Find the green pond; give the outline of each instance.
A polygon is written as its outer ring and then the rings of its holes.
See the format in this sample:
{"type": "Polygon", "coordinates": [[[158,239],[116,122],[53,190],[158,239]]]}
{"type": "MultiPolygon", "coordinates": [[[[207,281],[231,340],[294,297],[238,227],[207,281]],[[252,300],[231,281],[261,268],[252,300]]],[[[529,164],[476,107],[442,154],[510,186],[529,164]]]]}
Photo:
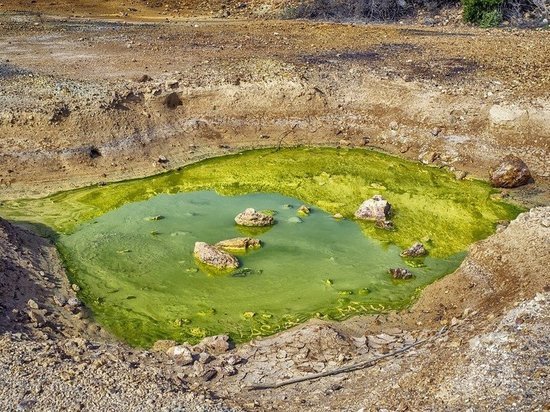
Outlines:
{"type": "Polygon", "coordinates": [[[160,339],[195,342],[208,335],[227,333],[237,342],[276,332],[315,317],[338,320],[357,314],[376,313],[409,306],[423,287],[457,268],[465,255],[468,245],[491,234],[498,220],[514,218],[521,210],[494,197],[494,191],[482,181],[457,181],[451,173],[372,151],[322,148],[298,148],[292,149],[251,151],[201,162],[176,171],[148,178],[63,192],[46,198],[1,202],[0,215],[12,220],[34,224],[37,229],[52,235],[63,257],[73,282],[81,286],[80,297],[93,312],[96,319],[116,335],[133,345],[148,346],[160,339]],[[242,267],[230,273],[220,274],[196,263],[192,254],[195,241],[212,243],[239,236],[251,236],[261,239],[263,247],[238,255],[242,267]],[[393,205],[395,230],[391,231],[376,228],[373,223],[353,220],[353,214],[361,202],[379,193],[393,205]],[[267,229],[247,230],[236,225],[233,218],[248,207],[273,212],[277,224],[267,229]],[[423,241],[430,253],[423,259],[404,260],[398,253],[416,241],[423,241]],[[392,267],[407,267],[415,274],[412,280],[394,281],[386,271],[392,267]],[[311,205],[311,215],[297,218],[297,208],[303,204],[311,205]],[[346,219],[333,219],[333,213],[341,213],[346,219]]]}

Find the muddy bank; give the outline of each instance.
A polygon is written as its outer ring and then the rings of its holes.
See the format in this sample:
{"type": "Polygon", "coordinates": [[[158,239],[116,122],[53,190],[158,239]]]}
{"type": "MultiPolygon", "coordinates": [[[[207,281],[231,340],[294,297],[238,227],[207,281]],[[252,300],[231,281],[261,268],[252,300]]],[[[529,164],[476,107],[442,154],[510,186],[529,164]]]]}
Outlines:
{"type": "Polygon", "coordinates": [[[170,25],[133,24],[93,21],[14,21],[11,15],[2,16],[0,134],[2,198],[41,195],[73,187],[154,174],[207,157],[231,153],[246,148],[304,145],[326,145],[348,147],[372,147],[439,166],[445,165],[486,179],[488,169],[510,151],[521,157],[531,169],[538,185],[524,190],[534,205],[547,203],[550,102],[543,92],[548,87],[547,32],[482,31],[473,29],[416,29],[412,27],[335,25],[298,22],[233,22],[191,21],[170,25]],[[517,48],[505,47],[513,41],[517,48]]]}

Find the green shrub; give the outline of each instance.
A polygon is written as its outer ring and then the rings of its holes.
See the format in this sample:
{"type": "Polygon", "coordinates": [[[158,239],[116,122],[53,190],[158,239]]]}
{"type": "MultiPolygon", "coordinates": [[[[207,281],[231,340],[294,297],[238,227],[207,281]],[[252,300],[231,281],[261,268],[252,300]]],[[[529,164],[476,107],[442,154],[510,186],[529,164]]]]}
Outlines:
{"type": "Polygon", "coordinates": [[[491,27],[495,27],[499,25],[502,21],[502,12],[499,10],[494,10],[492,11],[483,13],[483,15],[481,21],[479,22],[479,26],[484,28],[491,27]]]}
{"type": "Polygon", "coordinates": [[[502,15],[501,8],[504,0],[462,0],[463,10],[463,17],[466,22],[477,24],[483,27],[491,27],[496,26],[502,21],[502,15]]]}

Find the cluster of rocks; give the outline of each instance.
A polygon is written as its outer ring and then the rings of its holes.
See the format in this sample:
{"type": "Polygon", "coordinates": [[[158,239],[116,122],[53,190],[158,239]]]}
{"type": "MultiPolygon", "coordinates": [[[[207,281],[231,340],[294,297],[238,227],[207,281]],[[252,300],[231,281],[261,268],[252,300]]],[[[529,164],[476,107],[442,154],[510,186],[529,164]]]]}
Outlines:
{"type": "Polygon", "coordinates": [[[232,376],[238,373],[237,367],[244,361],[240,356],[234,353],[229,353],[234,346],[228,335],[217,335],[204,338],[200,343],[194,346],[186,343],[178,344],[174,341],[166,340],[159,340],[152,346],[152,351],[159,352],[163,352],[169,356],[178,367],[184,367],[178,375],[183,379],[190,377],[194,377],[206,382],[225,376],[232,376]]]}
{"type": "MultiPolygon", "coordinates": [[[[239,237],[221,241],[213,245],[208,244],[204,242],[196,242],[194,249],[194,256],[202,263],[216,268],[221,270],[232,269],[237,269],[240,265],[239,259],[228,252],[245,252],[251,249],[257,249],[261,247],[261,240],[248,237],[239,237]]],[[[258,211],[252,208],[248,208],[241,212],[234,218],[236,225],[247,227],[268,227],[275,224],[275,220],[271,214],[258,211]]],[[[297,213],[302,216],[307,216],[311,213],[311,209],[304,205],[302,205],[297,209],[297,213]]],[[[299,223],[303,221],[298,217],[293,217],[288,220],[291,223],[299,223]]]]}
{"type": "Polygon", "coordinates": [[[238,251],[245,252],[250,249],[256,249],[261,247],[261,240],[248,237],[241,237],[224,240],[219,242],[214,245],[211,245],[204,242],[195,242],[194,253],[195,258],[202,263],[222,270],[229,269],[237,269],[240,265],[240,261],[234,256],[227,252],[230,251],[238,251]]]}

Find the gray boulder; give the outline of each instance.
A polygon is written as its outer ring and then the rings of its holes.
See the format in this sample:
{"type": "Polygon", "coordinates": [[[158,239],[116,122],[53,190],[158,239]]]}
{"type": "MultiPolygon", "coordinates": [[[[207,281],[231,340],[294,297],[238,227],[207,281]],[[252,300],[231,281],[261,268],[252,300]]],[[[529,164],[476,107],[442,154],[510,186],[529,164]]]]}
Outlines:
{"type": "Polygon", "coordinates": [[[237,258],[222,250],[215,246],[210,245],[204,242],[195,242],[194,255],[196,259],[205,264],[220,269],[235,269],[239,267],[239,262],[237,258]]]}
{"type": "Polygon", "coordinates": [[[272,216],[266,214],[261,212],[257,212],[254,208],[247,208],[245,211],[237,215],[234,220],[238,225],[250,227],[261,227],[270,226],[274,224],[274,220],[272,216]]]}
{"type": "Polygon", "coordinates": [[[358,209],[355,213],[355,217],[366,220],[385,221],[389,219],[391,215],[392,208],[391,204],[380,195],[376,195],[369,199],[365,200],[358,209]]]}

